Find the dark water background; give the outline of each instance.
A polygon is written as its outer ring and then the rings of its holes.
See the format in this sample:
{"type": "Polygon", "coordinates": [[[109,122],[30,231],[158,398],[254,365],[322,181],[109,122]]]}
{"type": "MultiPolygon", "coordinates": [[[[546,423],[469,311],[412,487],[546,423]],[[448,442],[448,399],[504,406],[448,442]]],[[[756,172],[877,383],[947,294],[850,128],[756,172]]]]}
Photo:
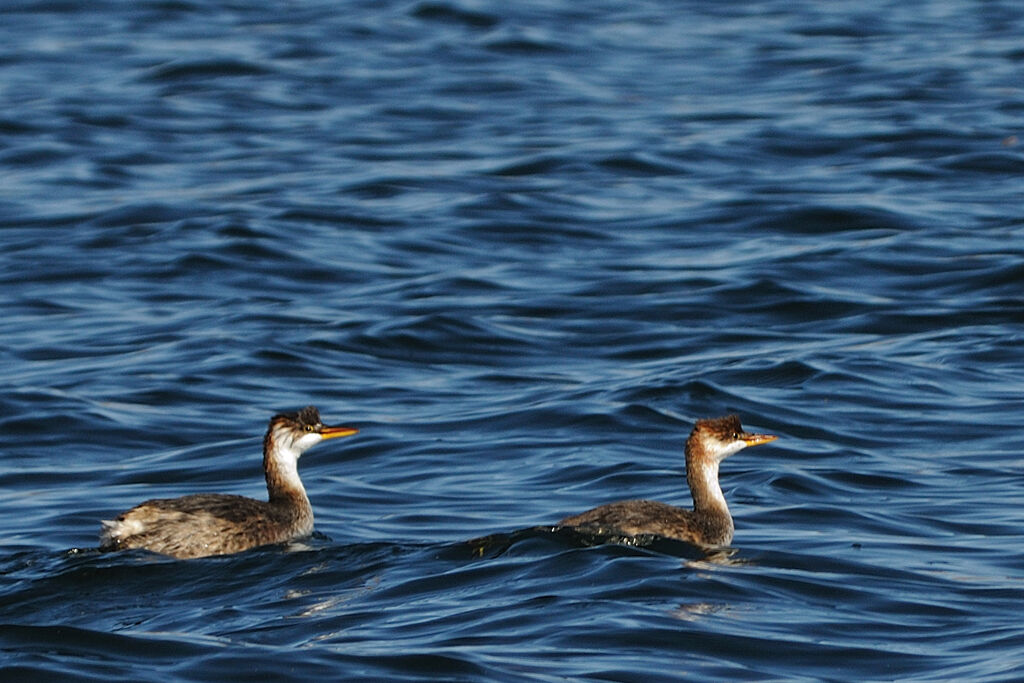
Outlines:
{"type": "Polygon", "coordinates": [[[1015,680],[1024,677],[1024,484],[1022,480],[1024,256],[1024,5],[1017,2],[528,2],[458,1],[227,3],[186,0],[11,1],[0,12],[0,662],[4,680],[604,680],[1015,680]],[[94,552],[99,521],[146,498],[209,490],[264,496],[258,448],[269,415],[311,403],[362,433],[312,450],[300,464],[319,530],[307,545],[194,561],[94,552]],[[731,413],[781,439],[725,462],[722,482],[736,519],[735,554],[717,562],[680,543],[592,547],[566,533],[514,532],[616,499],[645,496],[687,506],[681,446],[695,418],[731,413]],[[475,558],[465,540],[493,532],[502,540],[475,558]]]}

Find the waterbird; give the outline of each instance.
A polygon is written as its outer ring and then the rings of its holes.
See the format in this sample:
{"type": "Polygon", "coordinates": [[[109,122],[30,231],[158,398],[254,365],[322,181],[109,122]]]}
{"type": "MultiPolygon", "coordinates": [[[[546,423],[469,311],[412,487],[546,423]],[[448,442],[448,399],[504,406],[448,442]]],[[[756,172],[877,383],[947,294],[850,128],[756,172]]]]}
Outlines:
{"type": "Polygon", "coordinates": [[[263,463],[269,501],[228,494],[196,494],[170,499],[152,499],[138,505],[110,520],[101,521],[100,549],[110,551],[140,548],[182,559],[235,553],[258,546],[287,542],[312,534],[314,521],[312,508],[298,473],[297,461],[305,451],[324,440],[356,434],[358,430],[352,427],[323,425],[317,407],[308,406],[297,412],[277,414],[270,419],[263,443],[263,463]]]}
{"type": "Polygon", "coordinates": [[[749,446],[764,444],[778,439],[775,435],[748,433],[743,429],[737,415],[698,420],[686,442],[685,451],[687,479],[693,501],[693,510],[688,510],[652,500],[628,500],[602,505],[577,515],[567,517],[558,522],[557,527],[570,527],[595,535],[629,538],[652,535],[678,540],[702,547],[727,546],[733,539],[734,523],[719,483],[719,464],[726,458],[749,446]]]}

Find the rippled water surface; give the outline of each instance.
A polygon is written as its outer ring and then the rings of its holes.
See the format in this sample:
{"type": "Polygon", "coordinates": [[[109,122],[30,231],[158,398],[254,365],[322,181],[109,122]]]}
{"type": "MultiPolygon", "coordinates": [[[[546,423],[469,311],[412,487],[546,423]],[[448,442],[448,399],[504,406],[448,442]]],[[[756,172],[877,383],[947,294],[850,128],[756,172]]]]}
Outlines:
{"type": "Polygon", "coordinates": [[[72,3],[24,0],[0,10],[0,403],[0,669],[5,680],[760,680],[1017,680],[1024,676],[1022,434],[1024,286],[1023,5],[1011,2],[430,2],[211,3],[204,0],[72,3]],[[94,551],[100,521],[147,498],[216,491],[264,496],[259,443],[270,414],[311,404],[361,434],[313,449],[300,465],[318,520],[308,543],[193,561],[94,551]],[[643,497],[689,506],[681,449],[694,419],[733,412],[779,441],[731,457],[721,474],[737,527],[732,551],[711,557],[667,539],[633,548],[535,528],[609,500],[643,497]]]}

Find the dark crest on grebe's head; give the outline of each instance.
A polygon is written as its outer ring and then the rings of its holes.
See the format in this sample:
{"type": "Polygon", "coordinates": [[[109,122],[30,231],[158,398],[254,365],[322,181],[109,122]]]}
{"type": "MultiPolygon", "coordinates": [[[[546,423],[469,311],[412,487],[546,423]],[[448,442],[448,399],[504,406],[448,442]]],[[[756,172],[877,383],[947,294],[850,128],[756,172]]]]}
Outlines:
{"type": "Polygon", "coordinates": [[[299,411],[297,415],[298,421],[303,427],[307,425],[315,427],[321,425],[321,420],[320,415],[316,407],[310,405],[299,411]]]}
{"type": "Polygon", "coordinates": [[[737,438],[743,431],[738,415],[733,414],[724,417],[698,420],[696,424],[696,430],[709,432],[721,440],[729,440],[737,438]]]}
{"type": "Polygon", "coordinates": [[[285,421],[293,423],[300,427],[311,426],[315,427],[321,425],[321,419],[317,408],[313,406],[308,406],[296,412],[292,412],[280,413],[273,416],[270,421],[272,424],[285,421]]]}

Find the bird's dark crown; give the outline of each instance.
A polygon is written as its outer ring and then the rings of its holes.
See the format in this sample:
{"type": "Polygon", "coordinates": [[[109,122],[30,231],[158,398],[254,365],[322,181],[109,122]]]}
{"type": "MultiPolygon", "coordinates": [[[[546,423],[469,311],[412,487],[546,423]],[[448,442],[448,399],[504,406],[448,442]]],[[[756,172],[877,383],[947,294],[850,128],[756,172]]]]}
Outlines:
{"type": "Polygon", "coordinates": [[[271,426],[278,425],[282,423],[288,424],[299,430],[308,431],[307,428],[311,426],[314,430],[318,430],[322,425],[321,418],[317,408],[310,405],[296,412],[279,413],[273,416],[270,421],[271,426]]]}
{"type": "Polygon", "coordinates": [[[739,438],[744,432],[739,417],[734,414],[722,417],[698,420],[696,424],[697,431],[708,432],[720,440],[725,441],[733,440],[739,438]]]}

